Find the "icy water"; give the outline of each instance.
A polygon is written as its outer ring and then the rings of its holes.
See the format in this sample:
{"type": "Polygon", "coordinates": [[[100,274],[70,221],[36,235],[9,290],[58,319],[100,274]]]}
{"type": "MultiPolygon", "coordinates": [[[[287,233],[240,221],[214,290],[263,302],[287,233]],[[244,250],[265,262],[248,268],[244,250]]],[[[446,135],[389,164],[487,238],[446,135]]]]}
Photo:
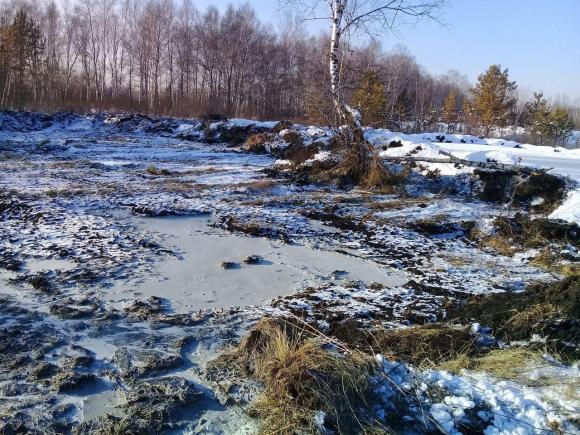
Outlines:
{"type": "Polygon", "coordinates": [[[148,233],[157,234],[181,254],[177,257],[167,258],[154,268],[150,276],[133,280],[125,284],[117,285],[103,292],[103,297],[112,301],[129,301],[139,298],[154,296],[167,299],[174,311],[182,313],[203,309],[253,305],[261,305],[275,297],[289,295],[295,291],[310,285],[348,280],[378,283],[387,287],[405,284],[408,279],[405,274],[372,262],[338,253],[315,249],[299,244],[291,244],[260,238],[236,235],[218,228],[213,228],[208,225],[211,221],[203,217],[164,217],[141,219],[137,221],[138,228],[148,233]],[[225,270],[220,264],[225,261],[237,263],[231,270],[225,270]],[[251,256],[259,256],[258,264],[248,264],[244,261],[251,256]]]}

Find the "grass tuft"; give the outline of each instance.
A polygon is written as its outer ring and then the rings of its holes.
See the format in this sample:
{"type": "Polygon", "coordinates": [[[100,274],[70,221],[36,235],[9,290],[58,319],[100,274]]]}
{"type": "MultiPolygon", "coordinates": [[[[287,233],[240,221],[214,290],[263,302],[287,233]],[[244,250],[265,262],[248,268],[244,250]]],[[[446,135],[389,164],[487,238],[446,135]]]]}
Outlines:
{"type": "Polygon", "coordinates": [[[372,338],[376,347],[375,353],[383,353],[387,358],[401,360],[418,366],[435,364],[452,359],[464,354],[472,355],[476,352],[475,339],[470,333],[468,328],[451,326],[439,324],[435,324],[406,328],[380,330],[373,333],[372,338]]]}
{"type": "Polygon", "coordinates": [[[268,434],[316,433],[315,411],[323,411],[326,415],[325,424],[338,433],[352,433],[361,432],[368,421],[361,421],[361,409],[367,408],[366,400],[370,397],[369,376],[376,370],[373,358],[360,352],[342,351],[330,339],[305,331],[301,326],[278,319],[263,319],[256,325],[233,353],[223,357],[225,365],[236,364],[244,373],[264,383],[264,391],[251,407],[250,414],[261,419],[260,433],[268,434]]]}
{"type": "Polygon", "coordinates": [[[153,176],[171,176],[172,172],[166,169],[159,168],[155,166],[151,165],[146,168],[146,173],[153,176]]]}
{"type": "Polygon", "coordinates": [[[510,317],[502,327],[504,329],[509,330],[509,334],[512,339],[519,340],[529,338],[530,331],[534,331],[541,334],[542,324],[551,319],[556,319],[562,317],[563,313],[562,309],[555,305],[548,303],[541,303],[539,304],[531,305],[525,309],[514,314],[510,317]]]}
{"type": "Polygon", "coordinates": [[[522,373],[531,367],[536,367],[542,364],[542,353],[524,348],[507,348],[505,349],[495,349],[482,356],[472,357],[465,354],[460,355],[456,358],[442,363],[437,366],[441,369],[456,373],[460,373],[464,369],[489,373],[500,379],[511,380],[518,378],[522,373]]]}

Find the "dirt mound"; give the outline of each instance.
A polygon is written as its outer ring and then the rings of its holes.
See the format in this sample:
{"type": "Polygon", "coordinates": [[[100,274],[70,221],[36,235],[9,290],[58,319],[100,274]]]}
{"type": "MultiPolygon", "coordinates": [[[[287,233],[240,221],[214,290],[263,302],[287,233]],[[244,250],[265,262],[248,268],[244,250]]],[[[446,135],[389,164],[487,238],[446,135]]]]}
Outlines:
{"type": "Polygon", "coordinates": [[[259,133],[250,135],[242,147],[245,151],[257,154],[266,154],[268,151],[267,146],[275,137],[275,135],[270,133],[259,133]]]}
{"type": "Polygon", "coordinates": [[[580,276],[570,276],[559,282],[538,284],[521,293],[498,293],[482,296],[471,296],[462,306],[450,310],[449,315],[467,321],[476,321],[484,325],[492,327],[496,336],[504,340],[528,340],[536,333],[547,338],[547,344],[555,351],[570,359],[576,359],[580,357],[580,292],[580,276]]]}
{"type": "Polygon", "coordinates": [[[562,203],[566,190],[566,182],[560,177],[542,172],[535,172],[523,174],[512,171],[493,171],[477,169],[473,173],[481,182],[479,196],[485,201],[504,203],[513,201],[515,205],[530,207],[536,211],[549,213],[562,203]]]}

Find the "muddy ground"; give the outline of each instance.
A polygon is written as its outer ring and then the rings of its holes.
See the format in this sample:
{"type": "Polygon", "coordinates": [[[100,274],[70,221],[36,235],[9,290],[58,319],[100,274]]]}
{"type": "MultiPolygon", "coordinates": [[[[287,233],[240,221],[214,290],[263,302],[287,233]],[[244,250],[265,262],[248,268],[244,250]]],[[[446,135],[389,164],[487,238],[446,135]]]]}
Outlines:
{"type": "MultiPolygon", "coordinates": [[[[30,114],[0,134],[0,433],[254,433],[258,424],[230,399],[254,395],[258,385],[230,391],[206,373],[207,362],[237,343],[242,335],[263,315],[295,315],[330,335],[349,322],[356,322],[356,328],[392,328],[453,320],[458,306],[477,295],[499,292],[515,294],[538,282],[549,283],[562,279],[561,269],[534,262],[549,243],[560,253],[553,266],[578,263],[576,231],[538,247],[519,246],[514,252],[500,251],[497,245],[483,243],[497,219],[512,219],[518,211],[527,213],[525,203],[511,207],[443,189],[435,183],[414,183],[411,189],[388,194],[294,182],[290,176],[270,171],[279,155],[249,153],[194,129],[184,130],[177,125],[139,120],[140,125],[67,115],[46,120],[46,126],[30,114]]],[[[476,319],[468,316],[460,321],[467,325],[476,319]]]]}

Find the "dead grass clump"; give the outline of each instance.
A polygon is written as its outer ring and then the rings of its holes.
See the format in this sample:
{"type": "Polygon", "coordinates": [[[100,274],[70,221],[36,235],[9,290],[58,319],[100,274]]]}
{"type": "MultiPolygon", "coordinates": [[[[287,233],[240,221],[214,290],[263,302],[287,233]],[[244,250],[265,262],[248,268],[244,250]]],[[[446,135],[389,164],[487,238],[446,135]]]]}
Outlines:
{"type": "Polygon", "coordinates": [[[543,267],[548,266],[552,270],[557,270],[556,263],[561,260],[552,252],[548,252],[550,244],[571,244],[580,247],[580,229],[577,225],[549,219],[540,218],[532,219],[519,213],[513,217],[497,216],[494,221],[495,233],[491,235],[483,234],[476,228],[471,231],[469,238],[484,246],[491,247],[502,255],[511,256],[520,250],[531,248],[544,248],[544,258],[535,259],[536,264],[543,267]]]}
{"type": "Polygon", "coordinates": [[[475,339],[470,333],[468,328],[455,327],[439,324],[434,324],[407,328],[391,329],[374,332],[371,336],[372,341],[368,343],[375,348],[375,352],[380,352],[389,358],[401,360],[419,366],[426,364],[431,364],[452,359],[464,354],[471,355],[476,352],[475,339]]]}
{"type": "Polygon", "coordinates": [[[251,135],[250,135],[242,147],[245,150],[254,153],[259,154],[263,154],[267,152],[266,145],[274,139],[274,135],[270,133],[256,133],[251,135]]]}
{"type": "Polygon", "coordinates": [[[449,217],[444,214],[438,214],[428,218],[416,220],[409,224],[410,228],[424,235],[434,235],[450,233],[458,231],[464,231],[464,228],[457,223],[453,222],[449,222],[449,217]]]}
{"type": "Polygon", "coordinates": [[[564,276],[576,276],[580,275],[580,263],[576,262],[571,262],[570,259],[563,255],[558,246],[549,246],[539,251],[541,252],[531,260],[529,264],[558,274],[564,276]]]}
{"type": "Polygon", "coordinates": [[[196,190],[196,186],[193,183],[185,181],[173,181],[169,181],[163,182],[159,185],[165,190],[171,192],[191,192],[192,190],[196,190]]]}
{"type": "Polygon", "coordinates": [[[515,246],[513,239],[513,232],[505,230],[502,225],[505,222],[498,217],[496,220],[496,229],[499,224],[499,230],[496,230],[495,234],[482,233],[480,229],[475,225],[469,232],[468,238],[478,244],[481,249],[487,247],[492,249],[501,255],[510,257],[522,249],[515,246]]]}
{"type": "Polygon", "coordinates": [[[529,306],[524,310],[516,313],[511,316],[502,327],[503,328],[509,331],[510,337],[515,340],[519,340],[529,338],[529,332],[532,330],[538,333],[542,333],[542,324],[547,320],[558,318],[562,316],[562,310],[558,307],[549,303],[542,303],[529,306]]]}
{"type": "Polygon", "coordinates": [[[486,237],[480,240],[480,244],[487,246],[493,249],[501,255],[510,257],[514,255],[518,250],[510,240],[502,236],[498,235],[494,235],[486,237]]]}
{"type": "Polygon", "coordinates": [[[303,326],[283,320],[265,319],[257,324],[234,352],[226,357],[226,365],[234,363],[246,374],[262,382],[265,390],[251,408],[251,414],[262,419],[261,432],[281,434],[316,433],[314,413],[323,410],[326,414],[325,424],[338,433],[353,433],[361,431],[364,418],[360,410],[367,407],[365,401],[369,396],[369,375],[373,373],[374,361],[370,356],[355,352],[339,352],[328,339],[306,331],[303,326]]]}
{"type": "Polygon", "coordinates": [[[495,219],[494,224],[497,234],[503,237],[508,238],[521,245],[528,248],[533,248],[544,247],[551,242],[568,243],[579,247],[580,239],[580,229],[577,224],[563,222],[549,219],[541,218],[532,219],[519,213],[512,218],[500,216],[495,219]]]}
{"type": "Polygon", "coordinates": [[[460,307],[448,310],[449,316],[458,318],[465,322],[474,320],[484,325],[490,326],[498,338],[508,341],[529,339],[535,334],[540,334],[548,339],[548,350],[556,352],[565,358],[577,359],[580,354],[576,347],[568,344],[577,342],[580,330],[577,320],[580,316],[580,275],[571,275],[561,281],[553,283],[541,283],[529,288],[524,292],[518,293],[507,292],[472,296],[460,307]]]}
{"type": "Polygon", "coordinates": [[[170,170],[159,168],[153,165],[146,167],[146,173],[153,176],[171,176],[172,174],[170,170]]]}
{"type": "Polygon", "coordinates": [[[413,198],[401,197],[403,198],[399,198],[385,201],[373,201],[368,205],[370,209],[378,211],[401,210],[413,207],[424,208],[428,206],[428,204],[434,201],[434,199],[425,197],[413,198]]]}
{"type": "Polygon", "coordinates": [[[439,364],[439,368],[445,370],[456,373],[460,373],[462,369],[487,372],[499,378],[508,380],[515,379],[531,366],[540,366],[542,359],[542,353],[524,348],[507,348],[505,349],[494,349],[482,356],[473,357],[463,354],[454,359],[439,364]]]}

